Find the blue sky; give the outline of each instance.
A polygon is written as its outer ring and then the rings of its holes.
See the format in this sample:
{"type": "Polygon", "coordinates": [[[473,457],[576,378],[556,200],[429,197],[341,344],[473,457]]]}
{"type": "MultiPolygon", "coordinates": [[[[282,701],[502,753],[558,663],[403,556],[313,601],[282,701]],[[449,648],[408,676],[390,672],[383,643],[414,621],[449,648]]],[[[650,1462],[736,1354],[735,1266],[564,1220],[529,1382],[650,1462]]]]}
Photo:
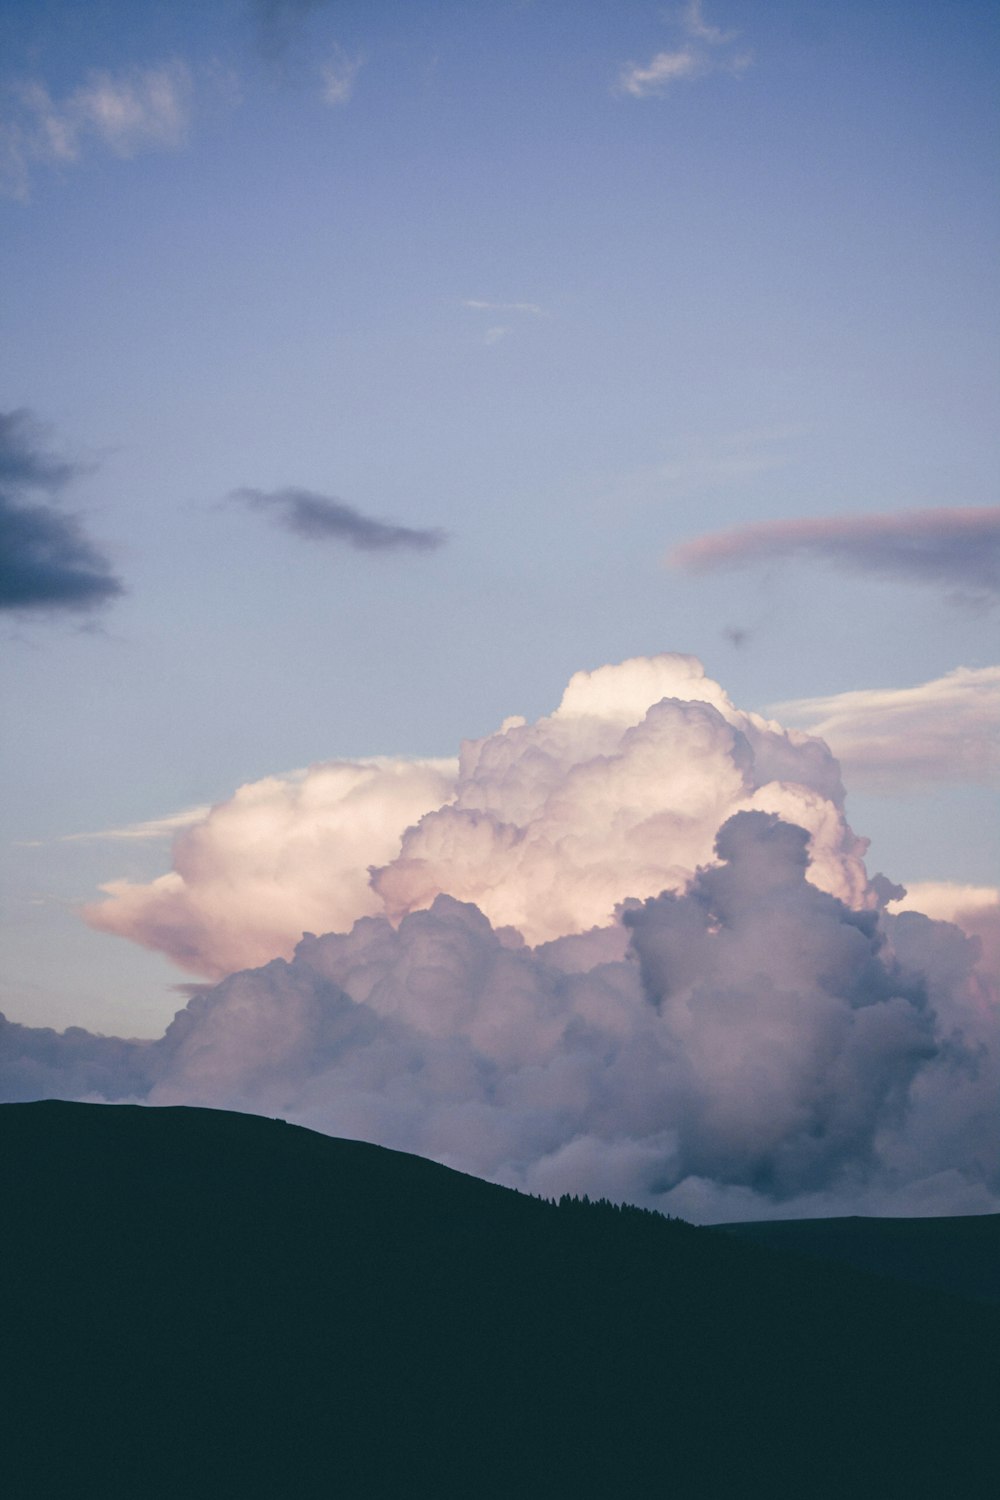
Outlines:
{"type": "MultiPolygon", "coordinates": [[[[965,578],[967,552],[944,582],[803,553],[695,573],[668,566],[669,550],[703,535],[757,523],[963,510],[996,505],[998,361],[996,66],[1000,15],[987,4],[708,4],[700,8],[623,3],[75,4],[5,2],[0,9],[0,411],[30,411],[37,445],[77,466],[52,503],[77,513],[125,592],[98,610],[8,610],[2,628],[9,989],[0,1005],[19,1021],[154,1033],[179,1001],[165,959],[84,927],[75,909],[112,878],[150,879],[170,867],[165,841],[65,841],[223,799],[245,782],[341,755],[448,756],[510,715],[549,713],[573,671],[663,651],[694,652],[742,708],[922,683],[996,662],[996,614],[965,578]],[[269,494],[298,488],[410,529],[446,531],[442,547],[367,551],[294,535],[270,511],[226,499],[243,486],[269,494]]],[[[939,766],[911,784],[848,787],[852,826],[873,839],[871,866],[901,880],[993,881],[998,845],[983,777],[956,784],[939,766]]]]}

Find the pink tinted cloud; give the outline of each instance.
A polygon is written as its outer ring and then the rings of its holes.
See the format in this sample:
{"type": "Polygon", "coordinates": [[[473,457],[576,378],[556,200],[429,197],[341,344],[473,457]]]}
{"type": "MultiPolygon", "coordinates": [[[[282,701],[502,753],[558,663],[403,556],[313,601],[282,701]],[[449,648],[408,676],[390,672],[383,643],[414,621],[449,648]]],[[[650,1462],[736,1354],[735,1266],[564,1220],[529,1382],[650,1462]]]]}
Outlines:
{"type": "Polygon", "coordinates": [[[793,556],[810,556],[835,562],[844,567],[945,585],[964,594],[1000,595],[1000,507],[940,508],[883,515],[768,521],[707,534],[675,547],[667,557],[671,566],[697,572],[793,556]]]}
{"type": "Polygon", "coordinates": [[[326,932],[367,916],[387,915],[395,923],[443,893],[478,905],[495,927],[515,926],[529,943],[545,943],[608,923],[621,900],[683,889],[697,867],[710,860],[718,827],[736,810],[764,810],[806,827],[811,836],[811,880],[855,907],[867,903],[864,845],[846,824],[838,765],[822,741],[736,708],[694,657],[665,653],[574,675],[557,710],[532,724],[513,717],[485,739],[465,742],[459,763],[337,762],[247,785],[182,830],[173,846],[173,868],[145,885],[117,879],[102,886],[106,899],[83,908],[90,926],[165,953],[187,971],[211,978],[291,955],[303,931],[326,932]]]}

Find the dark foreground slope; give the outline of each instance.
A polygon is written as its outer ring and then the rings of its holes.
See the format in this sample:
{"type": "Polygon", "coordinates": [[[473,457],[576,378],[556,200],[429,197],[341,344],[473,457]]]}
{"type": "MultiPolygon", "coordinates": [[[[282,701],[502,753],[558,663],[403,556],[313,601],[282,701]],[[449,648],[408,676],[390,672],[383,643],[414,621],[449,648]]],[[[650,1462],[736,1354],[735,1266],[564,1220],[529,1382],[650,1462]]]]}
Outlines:
{"type": "Polygon", "coordinates": [[[780,1251],[848,1265],[870,1273],[901,1279],[916,1286],[932,1288],[1000,1306],[1000,1214],[926,1219],[853,1217],[726,1224],[716,1227],[753,1244],[780,1251]]]}
{"type": "Polygon", "coordinates": [[[971,1495],[995,1494],[1000,1318],[993,1309],[876,1280],[839,1266],[809,1263],[637,1211],[544,1204],[403,1154],[325,1137],[277,1122],[213,1111],[42,1103],[0,1106],[0,1169],[3,1216],[4,1439],[0,1467],[5,1496],[436,1497],[971,1495]]]}

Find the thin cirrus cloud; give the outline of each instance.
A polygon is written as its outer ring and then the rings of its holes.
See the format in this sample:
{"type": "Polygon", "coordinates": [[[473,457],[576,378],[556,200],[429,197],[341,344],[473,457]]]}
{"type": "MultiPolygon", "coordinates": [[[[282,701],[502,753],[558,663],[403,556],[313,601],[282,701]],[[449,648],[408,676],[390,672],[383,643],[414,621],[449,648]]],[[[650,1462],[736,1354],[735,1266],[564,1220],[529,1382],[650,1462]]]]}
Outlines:
{"type": "Polygon", "coordinates": [[[690,0],[683,13],[680,24],[685,41],[675,50],[664,50],[656,53],[646,65],[628,62],[618,71],[617,90],[636,98],[662,94],[673,84],[683,80],[692,80],[716,72],[743,73],[752,64],[752,54],[733,50],[739,32],[724,30],[706,21],[703,14],[701,0],[690,0]]]}
{"type": "Polygon", "coordinates": [[[355,80],[363,61],[360,57],[350,57],[341,47],[335,47],[328,59],[320,68],[322,83],[322,94],[324,102],[332,106],[346,105],[353,95],[355,80]]]}
{"type": "Polygon", "coordinates": [[[463,299],[463,306],[471,310],[510,313],[519,313],[548,319],[552,315],[538,303],[519,301],[506,302],[481,299],[463,299]]]}
{"type": "Polygon", "coordinates": [[[948,587],[956,596],[976,599],[996,598],[1000,593],[1000,507],[935,508],[873,516],[767,521],[707,534],[673,548],[667,559],[672,566],[698,573],[728,566],[744,566],[791,557],[806,557],[830,561],[849,569],[948,587]]]}
{"type": "Polygon", "coordinates": [[[414,528],[370,517],[339,499],[296,488],[287,488],[267,492],[252,488],[240,488],[230,493],[230,499],[254,509],[270,512],[275,523],[284,529],[308,541],[340,543],[361,551],[431,551],[443,546],[447,540],[447,533],[438,528],[414,528]]]}
{"type": "Polygon", "coordinates": [[[121,158],[131,158],[147,150],[174,150],[185,143],[190,127],[194,90],[192,75],[185,62],[175,59],[147,68],[136,67],[116,73],[105,70],[91,72],[84,83],[62,98],[54,98],[43,82],[23,79],[10,90],[12,108],[0,125],[0,185],[9,196],[27,197],[35,167],[78,163],[90,148],[102,148],[121,158]]]}
{"type": "Polygon", "coordinates": [[[123,585],[115,575],[108,559],[88,537],[79,518],[36,496],[39,491],[51,498],[81,472],[81,467],[61,460],[46,452],[44,428],[24,409],[0,414],[0,611],[15,613],[89,612],[123,593],[123,585]]]}
{"type": "Polygon", "coordinates": [[[978,669],[958,668],[942,677],[911,688],[850,691],[836,695],[788,701],[773,706],[784,721],[799,725],[828,742],[854,785],[884,789],[953,782],[1000,786],[1000,665],[978,669]]]}
{"type": "MultiPolygon", "coordinates": [[[[474,312],[487,313],[494,317],[498,315],[550,319],[552,314],[538,303],[524,301],[498,301],[476,298],[467,298],[462,301],[462,306],[474,312]]],[[[488,346],[497,344],[512,331],[511,326],[503,323],[491,323],[484,332],[483,341],[488,346]]]]}
{"type": "Polygon", "coordinates": [[[111,842],[154,841],[173,837],[182,830],[207,818],[211,812],[211,805],[203,804],[161,817],[94,832],[79,833],[61,836],[60,842],[111,842]]]}

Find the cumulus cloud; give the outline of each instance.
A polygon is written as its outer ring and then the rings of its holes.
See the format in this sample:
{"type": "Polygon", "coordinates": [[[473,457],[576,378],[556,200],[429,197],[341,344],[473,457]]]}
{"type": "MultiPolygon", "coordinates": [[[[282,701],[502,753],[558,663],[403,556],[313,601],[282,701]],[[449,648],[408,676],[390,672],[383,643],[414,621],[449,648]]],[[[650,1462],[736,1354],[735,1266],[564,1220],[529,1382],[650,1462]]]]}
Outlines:
{"type": "Polygon", "coordinates": [[[146,1097],[152,1076],[148,1063],[155,1050],[155,1043],[97,1036],[75,1026],[63,1032],[17,1024],[0,1014],[0,1101],[21,1102],[45,1098],[77,1098],[113,1102],[146,1097]]]}
{"type": "Polygon", "coordinates": [[[810,829],[813,880],[855,905],[865,899],[864,842],[853,835],[843,816],[843,791],[836,763],[822,742],[737,709],[694,657],[664,654],[574,675],[556,712],[532,725],[513,719],[496,735],[463,745],[454,800],[405,832],[398,857],[374,873],[373,883],[393,919],[429,903],[440,890],[475,903],[497,924],[515,926],[533,943],[605,924],[621,900],[683,889],[696,867],[710,858],[719,825],[736,809],[761,809],[790,817],[810,829]]]}
{"type": "Polygon", "coordinates": [[[87,917],[95,927],[150,945],[219,984],[191,986],[189,1002],[155,1043],[0,1025],[0,1097],[47,1095],[217,1106],[283,1116],[329,1132],[410,1150],[533,1192],[608,1194],[706,1221],[773,1214],[974,1212],[1000,1210],[1000,897],[984,888],[923,887],[910,893],[863,868],[861,842],[844,822],[838,765],[823,741],[737,709],[693,657],[665,655],[575,674],[556,710],[533,725],[514,717],[452,762],[336,762],[248,786],[176,835],[173,872],[147,886],[115,882],[87,917]]]}
{"type": "Polygon", "coordinates": [[[702,573],[721,566],[740,566],[793,556],[817,557],[854,570],[947,587],[956,596],[982,600],[995,599],[1000,592],[1000,507],[934,509],[885,515],[762,522],[702,536],[674,548],[667,558],[672,566],[702,573]]]}
{"type": "Polygon", "coordinates": [[[922,913],[933,919],[954,924],[979,943],[981,952],[979,967],[984,976],[1000,979],[1000,889],[992,886],[977,886],[952,882],[910,882],[903,896],[898,898],[898,910],[922,913]]]}
{"type": "Polygon", "coordinates": [[[112,571],[109,560],[87,536],[80,518],[34,497],[39,490],[51,496],[65,487],[79,471],[79,467],[56,458],[46,450],[44,430],[25,409],[0,414],[0,612],[87,612],[101,606],[123,592],[122,584],[112,571]]]}
{"type": "Polygon", "coordinates": [[[444,894],[394,925],[384,916],[364,916],[345,931],[303,938],[290,961],[276,960],[194,995],[159,1041],[145,1044],[0,1026],[0,1085],[6,1097],[134,1097],[151,1103],[212,1105],[277,1114],[326,1131],[411,1150],[534,1192],[588,1191],[713,1219],[825,1204],[828,1211],[878,1211],[879,1205],[996,1208],[1000,1202],[997,994],[974,984],[977,945],[955,927],[914,913],[855,910],[809,881],[809,833],[771,814],[752,809],[731,815],[720,829],[712,863],[697,869],[684,890],[626,903],[619,923],[531,949],[515,932],[496,928],[477,907],[444,894]]]}
{"type": "Polygon", "coordinates": [[[114,881],[103,887],[110,899],[85,909],[88,922],[162,951],[189,970],[211,977],[290,953],[303,928],[322,931],[370,913],[385,913],[395,922],[445,893],[476,905],[499,927],[514,926],[533,944],[607,925],[621,900],[683,889],[697,867],[711,858],[716,830],[733,811],[757,809],[786,816],[810,830],[811,880],[855,906],[870,900],[862,857],[866,844],[850,831],[843,814],[844,793],[836,763],[822,741],[737,709],[694,657],[668,654],[575,674],[556,712],[531,725],[512,717],[492,736],[464,743],[457,767],[402,762],[320,765],[299,778],[272,778],[246,787],[176,839],[173,870],[146,886],[114,881]]]}
{"type": "Polygon", "coordinates": [[[746,70],[752,63],[752,55],[747,52],[736,52],[733,47],[739,32],[725,30],[706,21],[703,14],[701,0],[691,0],[680,16],[680,28],[686,40],[677,50],[658,51],[646,65],[628,62],[620,70],[617,82],[618,90],[637,98],[663,93],[669,86],[680,80],[690,80],[720,71],[737,74],[746,70]]]}
{"type": "Polygon", "coordinates": [[[773,707],[773,712],[823,738],[833,749],[853,786],[872,786],[883,791],[927,783],[958,782],[1000,785],[1000,666],[979,669],[957,668],[944,676],[912,688],[860,690],[823,697],[787,701],[773,707]]]}
{"type": "Polygon", "coordinates": [[[70,164],[78,161],[90,146],[99,146],[125,159],[148,150],[178,148],[187,140],[193,103],[193,81],[187,65],[175,59],[153,67],[129,69],[118,73],[93,71],[84,83],[61,99],[54,99],[45,85],[37,80],[20,82],[8,91],[12,105],[0,126],[0,182],[13,196],[27,196],[32,169],[39,164],[70,164]]]}
{"type": "Polygon", "coordinates": [[[292,952],[304,929],[325,931],[382,908],[369,883],[368,865],[392,858],[405,828],[451,796],[455,769],[451,762],[378,759],[364,762],[329,762],[287,776],[272,777],[241,787],[233,797],[181,829],[173,844],[173,871],[144,886],[119,879],[101,887],[111,899],[83,909],[89,925],[164,952],[181,967],[212,978],[292,952]]]}
{"type": "Polygon", "coordinates": [[[448,538],[441,529],[416,529],[372,518],[339,500],[296,488],[288,488],[269,492],[243,487],[231,493],[230,498],[254,508],[272,511],[277,525],[307,540],[341,542],[356,549],[366,551],[433,550],[443,545],[448,538]]]}

